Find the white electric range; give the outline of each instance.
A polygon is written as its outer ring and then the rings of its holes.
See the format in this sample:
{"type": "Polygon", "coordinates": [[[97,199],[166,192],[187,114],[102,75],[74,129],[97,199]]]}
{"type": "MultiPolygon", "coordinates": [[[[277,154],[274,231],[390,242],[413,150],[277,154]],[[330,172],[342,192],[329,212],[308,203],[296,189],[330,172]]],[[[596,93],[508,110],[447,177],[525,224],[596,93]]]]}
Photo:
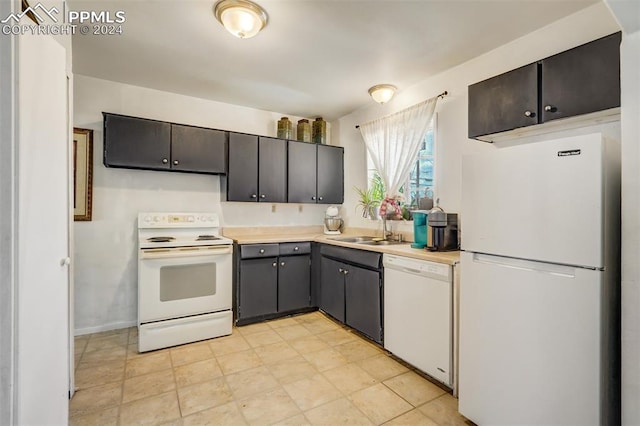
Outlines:
{"type": "Polygon", "coordinates": [[[138,351],[142,352],[232,334],[232,240],[221,236],[217,213],[201,213],[139,213],[138,218],[139,259],[138,266],[138,351]]]}

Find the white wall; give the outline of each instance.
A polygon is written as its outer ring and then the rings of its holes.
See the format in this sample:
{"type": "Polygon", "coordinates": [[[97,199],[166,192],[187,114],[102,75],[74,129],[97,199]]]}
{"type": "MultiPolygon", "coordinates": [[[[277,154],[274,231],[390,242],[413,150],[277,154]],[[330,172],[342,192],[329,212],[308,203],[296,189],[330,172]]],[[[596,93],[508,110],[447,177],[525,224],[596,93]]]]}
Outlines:
{"type": "MultiPolygon", "coordinates": [[[[272,212],[272,204],[220,202],[220,180],[219,176],[109,168],[103,165],[102,111],[267,136],[276,136],[277,122],[282,114],[221,103],[77,75],[74,80],[74,127],[94,129],[93,219],[89,222],[75,222],[75,327],[78,334],[133,325],[137,318],[137,262],[136,219],[139,211],[214,211],[220,213],[222,226],[321,225],[326,205],[303,205],[300,213],[298,205],[276,204],[276,213],[272,212]]],[[[295,123],[298,117],[290,117],[295,123]]]]}
{"type": "Polygon", "coordinates": [[[624,35],[622,46],[622,140],[622,195],[623,199],[622,212],[622,356],[623,425],[640,425],[640,171],[640,41],[640,30],[630,35],[624,35]]]}
{"type": "MultiPolygon", "coordinates": [[[[461,165],[461,155],[495,148],[490,144],[468,140],[467,135],[467,86],[485,79],[533,62],[617,31],[619,27],[604,4],[599,3],[511,42],[485,54],[407,88],[400,88],[393,100],[382,106],[372,103],[369,107],[361,109],[333,123],[334,136],[345,149],[345,161],[349,166],[345,171],[345,222],[352,226],[364,226],[377,227],[377,223],[363,219],[352,209],[358,199],[352,186],[366,187],[366,151],[359,131],[354,126],[401,110],[447,90],[450,94],[440,101],[437,108],[436,185],[435,197],[439,197],[441,207],[450,212],[458,212],[460,207],[461,165]]],[[[616,124],[603,127],[596,127],[590,130],[601,131],[614,137],[619,134],[619,128],[616,124]]],[[[411,225],[397,224],[398,229],[411,230],[411,225]]]]}

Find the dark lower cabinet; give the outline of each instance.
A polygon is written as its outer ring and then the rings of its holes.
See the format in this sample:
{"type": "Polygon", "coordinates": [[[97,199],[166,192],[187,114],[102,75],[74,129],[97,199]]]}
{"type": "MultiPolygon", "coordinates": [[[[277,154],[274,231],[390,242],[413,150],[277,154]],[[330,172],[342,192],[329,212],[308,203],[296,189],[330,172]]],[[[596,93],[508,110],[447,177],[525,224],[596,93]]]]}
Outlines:
{"type": "Polygon", "coordinates": [[[320,299],[319,306],[321,310],[362,333],[378,343],[383,343],[382,281],[381,254],[377,253],[326,245],[321,245],[321,255],[320,299]]]}
{"type": "Polygon", "coordinates": [[[311,296],[311,275],[310,242],[300,243],[260,244],[239,245],[237,254],[239,258],[236,263],[236,324],[242,325],[293,313],[307,311],[312,309],[311,296]]]}
{"type": "Polygon", "coordinates": [[[289,312],[310,307],[311,300],[310,289],[310,255],[302,255],[300,256],[284,256],[279,258],[278,277],[278,312],[289,312]]]}
{"type": "Polygon", "coordinates": [[[250,259],[245,259],[240,261],[240,282],[238,296],[238,319],[253,318],[277,312],[277,301],[278,303],[277,291],[278,279],[277,258],[271,257],[272,258],[250,259]]]}
{"type": "Polygon", "coordinates": [[[344,269],[344,264],[326,257],[322,257],[321,262],[320,308],[322,310],[341,322],[345,322],[345,302],[344,269]]]}
{"type": "Polygon", "coordinates": [[[381,277],[379,272],[366,269],[355,266],[347,266],[345,278],[345,323],[350,326],[368,336],[378,343],[382,343],[381,328],[382,330],[381,295],[381,277]]]}

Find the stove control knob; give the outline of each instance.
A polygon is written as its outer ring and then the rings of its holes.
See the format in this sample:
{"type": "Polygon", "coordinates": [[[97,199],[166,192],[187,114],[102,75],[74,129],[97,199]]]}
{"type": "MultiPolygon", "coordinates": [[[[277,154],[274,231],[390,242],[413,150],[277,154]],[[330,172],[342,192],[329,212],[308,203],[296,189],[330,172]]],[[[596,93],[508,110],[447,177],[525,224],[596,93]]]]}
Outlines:
{"type": "Polygon", "coordinates": [[[207,220],[211,222],[215,221],[214,220],[214,217],[212,216],[208,216],[207,220]]]}
{"type": "Polygon", "coordinates": [[[195,220],[193,216],[188,216],[187,220],[189,221],[187,222],[194,222],[195,220]]]}
{"type": "Polygon", "coordinates": [[[160,217],[156,216],[154,216],[153,220],[154,222],[158,222],[160,219],[160,217]]]}
{"type": "Polygon", "coordinates": [[[144,221],[148,223],[149,222],[150,222],[152,218],[150,217],[152,216],[145,216],[144,219],[144,221]]]}

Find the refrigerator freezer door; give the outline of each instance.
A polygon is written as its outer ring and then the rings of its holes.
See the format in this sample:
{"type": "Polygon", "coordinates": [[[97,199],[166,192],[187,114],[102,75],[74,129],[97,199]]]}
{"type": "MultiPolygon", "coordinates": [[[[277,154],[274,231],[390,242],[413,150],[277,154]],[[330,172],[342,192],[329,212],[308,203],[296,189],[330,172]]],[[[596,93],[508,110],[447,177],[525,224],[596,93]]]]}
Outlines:
{"type": "Polygon", "coordinates": [[[600,268],[604,266],[603,251],[603,140],[599,133],[534,143],[498,149],[491,153],[464,157],[462,168],[462,197],[461,216],[463,220],[462,250],[547,262],[600,268]]]}
{"type": "Polygon", "coordinates": [[[592,425],[600,423],[600,332],[600,296],[603,272],[578,268],[511,259],[465,252],[461,256],[459,410],[463,415],[479,425],[592,425]]]}

